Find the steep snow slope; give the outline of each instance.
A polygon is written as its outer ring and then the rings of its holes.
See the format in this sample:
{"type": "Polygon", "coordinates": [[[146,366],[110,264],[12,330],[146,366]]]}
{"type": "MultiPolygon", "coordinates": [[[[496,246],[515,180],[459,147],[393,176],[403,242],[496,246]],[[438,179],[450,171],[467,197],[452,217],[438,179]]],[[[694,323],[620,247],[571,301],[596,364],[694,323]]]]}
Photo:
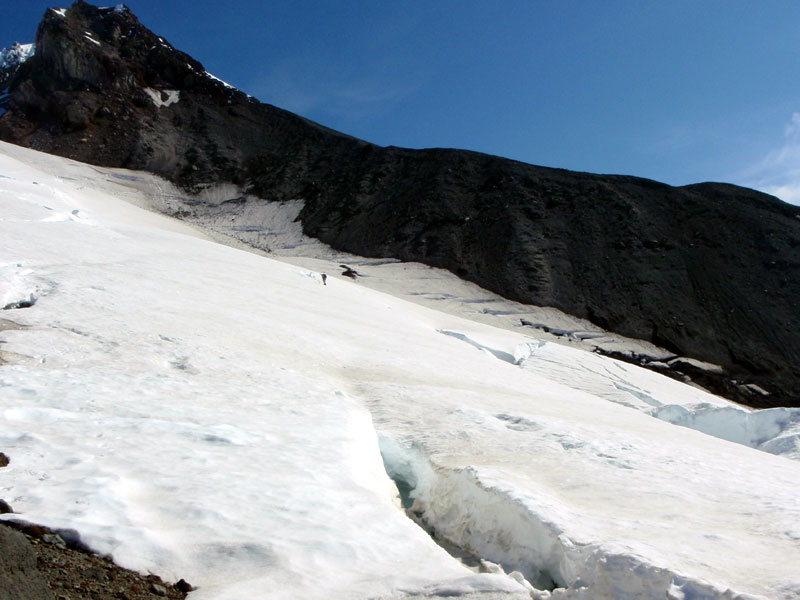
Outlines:
{"type": "MultiPolygon", "coordinates": [[[[464,150],[379,147],[263,103],[209,76],[202,64],[145,27],[128,8],[95,7],[81,0],[64,9],[47,10],[36,32],[36,52],[8,82],[8,110],[0,119],[0,139],[98,165],[132,167],[159,174],[193,192],[212,183],[235,183],[242,191],[220,210],[236,220],[240,209],[257,215],[274,200],[305,201],[300,215],[304,232],[340,249],[375,258],[393,257],[447,268],[459,276],[520,302],[555,306],[611,330],[665,347],[675,353],[723,367],[703,373],[701,381],[726,397],[756,407],[800,406],[800,304],[800,209],[753,190],[715,182],[676,187],[636,177],[584,173],[541,167],[464,150]]],[[[185,216],[204,209],[191,199],[179,209],[185,216]]],[[[694,369],[675,370],[694,377],[694,369]]]]}
{"type": "Polygon", "coordinates": [[[559,598],[797,598],[800,594],[800,463],[654,418],[649,409],[675,405],[692,414],[700,406],[734,409],[720,399],[604,358],[537,341],[524,330],[502,330],[423,307],[332,275],[323,286],[319,272],[214,243],[195,230],[122,201],[141,197],[123,173],[106,171],[3,144],[0,148],[0,295],[5,309],[0,340],[0,446],[12,461],[0,481],[0,493],[20,514],[6,516],[77,530],[85,542],[124,565],[186,579],[199,587],[194,598],[400,598],[404,597],[559,598]],[[401,510],[389,471],[414,513],[441,538],[516,574],[475,573],[445,552],[401,510]],[[635,391],[620,399],[607,391],[614,385],[635,391]]]}

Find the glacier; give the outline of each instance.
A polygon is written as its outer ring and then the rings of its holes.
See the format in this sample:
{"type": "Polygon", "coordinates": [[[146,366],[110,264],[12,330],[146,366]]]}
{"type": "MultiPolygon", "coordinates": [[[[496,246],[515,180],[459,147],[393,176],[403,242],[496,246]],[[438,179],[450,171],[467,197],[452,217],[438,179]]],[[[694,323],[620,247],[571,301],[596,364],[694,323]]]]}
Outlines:
{"type": "MultiPolygon", "coordinates": [[[[355,282],[339,275],[342,256],[303,239],[277,205],[273,225],[288,231],[283,250],[265,254],[219,243],[220,235],[142,208],[165,202],[177,191],[150,175],[91,166],[0,143],[0,448],[12,461],[0,473],[0,494],[16,511],[2,516],[77,531],[83,543],[126,567],[192,583],[196,600],[244,598],[639,598],[706,599],[800,598],[800,475],[796,409],[754,412],[692,387],[527,328],[502,326],[508,305],[434,269],[389,260],[357,268],[366,275],[355,282]]],[[[558,328],[569,318],[543,309],[542,316],[558,328]]]]}

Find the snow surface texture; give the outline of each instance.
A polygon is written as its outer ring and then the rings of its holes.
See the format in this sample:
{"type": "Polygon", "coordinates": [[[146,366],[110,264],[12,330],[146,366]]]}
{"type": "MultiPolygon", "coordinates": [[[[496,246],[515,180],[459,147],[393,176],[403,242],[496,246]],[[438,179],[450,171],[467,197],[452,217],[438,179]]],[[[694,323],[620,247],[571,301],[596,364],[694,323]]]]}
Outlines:
{"type": "MultiPolygon", "coordinates": [[[[535,339],[528,329],[504,330],[421,306],[341,277],[326,258],[297,257],[326,264],[327,286],[318,271],[217,244],[193,228],[135,207],[156,182],[151,176],[95,168],[0,143],[0,296],[11,305],[1,317],[20,326],[0,331],[5,364],[0,367],[0,447],[12,459],[0,482],[0,493],[19,514],[2,516],[78,530],[84,542],[125,566],[192,582],[196,599],[469,597],[476,598],[800,598],[800,463],[668,422],[656,411],[732,408],[725,401],[612,360],[535,339]],[[403,512],[391,477],[404,489],[414,514],[440,539],[484,560],[484,573],[476,573],[449,554],[403,512]]],[[[715,412],[706,417],[718,434],[736,430],[715,412]]],[[[759,423],[751,428],[756,438],[769,428],[759,423]]],[[[164,183],[160,200],[173,194],[164,183]]]]}
{"type": "MultiPolygon", "coordinates": [[[[265,205],[263,200],[245,195],[233,184],[212,185],[188,202],[180,191],[160,182],[136,176],[139,189],[147,190],[147,206],[164,213],[185,214],[188,203],[194,209],[192,220],[224,243],[264,249],[272,256],[321,272],[335,270],[342,261],[370,267],[370,276],[359,280],[371,288],[403,296],[416,302],[498,327],[518,330],[520,321],[536,324],[535,331],[546,339],[523,344],[501,358],[561,383],[646,412],[655,417],[725,439],[795,459],[800,459],[800,409],[783,408],[754,412],[696,388],[669,381],[651,371],[585,352],[595,347],[624,352],[692,363],[696,368],[714,371],[721,367],[685,357],[677,357],[644,341],[627,339],[601,330],[590,323],[550,308],[531,307],[512,302],[458,279],[448,272],[418,264],[390,260],[372,261],[333,250],[316,240],[303,235],[298,216],[304,205],[300,200],[265,205]]],[[[451,334],[489,352],[493,351],[457,333],[451,334]]]]}
{"type": "MultiPolygon", "coordinates": [[[[127,175],[128,182],[144,194],[145,200],[137,200],[140,206],[166,214],[181,215],[182,219],[199,225],[215,239],[229,245],[252,251],[258,249],[275,258],[317,271],[333,271],[343,262],[368,269],[369,276],[358,281],[370,288],[402,296],[416,303],[497,327],[519,330],[523,321],[529,336],[592,349],[598,347],[610,352],[614,351],[657,358],[667,362],[676,358],[671,352],[640,340],[634,340],[604,331],[588,321],[564,313],[554,308],[525,305],[505,299],[443,270],[416,263],[406,263],[393,259],[367,259],[331,249],[317,240],[303,235],[301,223],[297,219],[303,207],[302,199],[264,204],[264,200],[246,194],[232,184],[214,184],[196,196],[190,198],[170,184],[145,174],[127,175]]],[[[694,364],[697,368],[715,371],[721,367],[680,356],[680,361],[694,364]]]]}
{"type": "Polygon", "coordinates": [[[521,343],[515,350],[514,359],[521,367],[553,380],[622,405],[637,409],[674,424],[698,430],[710,435],[800,461],[800,408],[778,408],[755,411],[735,405],[703,390],[668,379],[650,370],[550,342],[521,343]]]}

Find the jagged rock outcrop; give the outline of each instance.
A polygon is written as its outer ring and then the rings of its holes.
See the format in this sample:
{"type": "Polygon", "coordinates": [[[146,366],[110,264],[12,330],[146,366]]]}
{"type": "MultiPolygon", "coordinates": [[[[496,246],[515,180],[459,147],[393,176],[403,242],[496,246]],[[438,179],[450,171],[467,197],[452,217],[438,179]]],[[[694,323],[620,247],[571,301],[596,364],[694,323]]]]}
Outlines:
{"type": "Polygon", "coordinates": [[[35,49],[33,44],[23,44],[15,43],[10,47],[0,51],[0,106],[3,106],[3,102],[8,99],[7,94],[7,86],[16,73],[20,66],[34,53],[35,49]]]}
{"type": "Polygon", "coordinates": [[[647,340],[674,352],[724,366],[725,374],[705,374],[704,385],[755,406],[800,405],[800,245],[800,209],[765,194],[732,185],[707,183],[677,188],[635,177],[598,175],[538,167],[488,155],[452,149],[412,150],[371,145],[258,101],[208,75],[200,64],[142,26],[126,7],[99,9],[80,1],[65,11],[47,11],[36,35],[36,53],[10,77],[7,113],[0,118],[0,139],[95,164],[150,170],[192,190],[213,182],[231,182],[266,201],[300,199],[306,202],[300,216],[305,232],[340,249],[367,256],[390,256],[442,267],[506,297],[526,303],[553,306],[622,334],[647,340]]]}

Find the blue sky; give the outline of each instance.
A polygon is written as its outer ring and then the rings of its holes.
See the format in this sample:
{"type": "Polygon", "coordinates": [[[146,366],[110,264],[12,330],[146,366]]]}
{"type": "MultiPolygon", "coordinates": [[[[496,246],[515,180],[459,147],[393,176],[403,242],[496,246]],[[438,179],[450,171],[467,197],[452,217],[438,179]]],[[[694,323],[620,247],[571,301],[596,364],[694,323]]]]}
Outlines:
{"type": "MultiPolygon", "coordinates": [[[[127,4],[145,25],[203,63],[208,71],[266,102],[291,110],[328,126],[381,145],[467,148],[541,165],[593,172],[633,174],[679,185],[714,179],[760,188],[800,205],[800,36],[800,1],[768,0],[761,2],[703,0],[553,1],[385,0],[336,2],[319,0],[214,2],[131,0],[127,4]]],[[[36,26],[49,2],[1,0],[6,6],[0,26],[0,45],[34,40],[36,26]]]]}

